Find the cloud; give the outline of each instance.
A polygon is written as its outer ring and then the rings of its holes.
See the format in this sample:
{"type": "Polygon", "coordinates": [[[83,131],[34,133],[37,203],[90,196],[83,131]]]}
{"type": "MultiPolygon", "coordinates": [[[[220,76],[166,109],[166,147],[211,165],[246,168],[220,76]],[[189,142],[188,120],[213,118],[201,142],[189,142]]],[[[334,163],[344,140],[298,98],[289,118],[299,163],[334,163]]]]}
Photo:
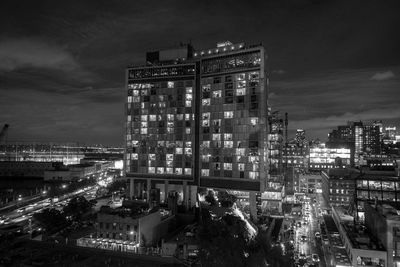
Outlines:
{"type": "Polygon", "coordinates": [[[369,79],[374,80],[380,81],[381,80],[385,80],[395,77],[395,74],[391,71],[388,71],[384,72],[380,72],[376,73],[369,79]]]}
{"type": "Polygon", "coordinates": [[[275,74],[282,75],[286,73],[286,71],[281,69],[277,69],[279,70],[272,70],[272,73],[275,74]]]}
{"type": "Polygon", "coordinates": [[[6,72],[28,67],[52,69],[70,71],[79,68],[79,64],[74,60],[73,56],[64,49],[60,47],[46,43],[42,41],[34,39],[9,39],[7,40],[0,40],[0,71],[8,71],[6,72]]]}

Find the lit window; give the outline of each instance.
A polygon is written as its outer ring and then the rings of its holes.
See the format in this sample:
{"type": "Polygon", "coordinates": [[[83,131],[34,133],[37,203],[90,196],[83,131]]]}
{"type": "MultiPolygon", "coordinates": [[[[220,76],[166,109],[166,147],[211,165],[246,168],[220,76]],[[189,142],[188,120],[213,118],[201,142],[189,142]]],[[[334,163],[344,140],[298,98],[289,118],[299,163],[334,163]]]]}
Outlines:
{"type": "Polygon", "coordinates": [[[184,117],[183,114],[177,114],[176,117],[177,120],[183,120],[184,117]]]}
{"type": "Polygon", "coordinates": [[[240,88],[242,89],[236,89],[236,95],[238,96],[242,96],[246,94],[246,89],[244,88],[240,88]]]}
{"type": "Polygon", "coordinates": [[[256,117],[252,117],[251,119],[250,117],[250,122],[252,126],[254,126],[258,124],[259,123],[259,119],[256,117]]]}
{"type": "Polygon", "coordinates": [[[174,88],[174,82],[170,81],[168,83],[168,88],[174,88]]]}
{"type": "Polygon", "coordinates": [[[202,147],[205,148],[209,148],[210,146],[210,141],[203,141],[202,143],[202,147]]]}
{"type": "Polygon", "coordinates": [[[139,90],[133,90],[133,96],[139,96],[139,90]]]}
{"type": "Polygon", "coordinates": [[[259,175],[259,172],[249,172],[249,178],[252,179],[258,179],[259,175]]]}
{"type": "Polygon", "coordinates": [[[238,170],[241,171],[245,171],[245,164],[243,163],[239,163],[238,166],[238,170]]]}
{"type": "Polygon", "coordinates": [[[149,120],[152,121],[156,121],[156,117],[158,116],[155,115],[149,115],[149,120]]]}
{"type": "Polygon", "coordinates": [[[127,121],[130,122],[131,122],[131,115],[128,115],[127,117],[127,121]]]}
{"type": "Polygon", "coordinates": [[[259,78],[259,72],[252,72],[249,74],[250,80],[260,79],[259,78]]]}
{"type": "Polygon", "coordinates": [[[209,127],[209,120],[203,120],[202,122],[202,126],[205,127],[209,127]]]}
{"type": "Polygon", "coordinates": [[[240,80],[245,80],[245,73],[240,73],[236,75],[237,79],[237,80],[242,81],[240,80]]]}
{"type": "Polygon", "coordinates": [[[183,148],[176,148],[176,152],[174,153],[178,154],[182,154],[183,152],[183,148]]]}
{"type": "Polygon", "coordinates": [[[191,175],[192,173],[192,169],[190,168],[185,168],[185,174],[187,175],[191,175]]]}
{"type": "Polygon", "coordinates": [[[136,103],[140,102],[140,98],[138,95],[137,97],[133,97],[133,102],[137,102],[136,103]]]}
{"type": "Polygon", "coordinates": [[[156,158],[155,154],[148,154],[149,161],[150,160],[154,160],[152,161],[156,160],[156,158]]]}
{"type": "Polygon", "coordinates": [[[186,132],[185,130],[186,134],[191,134],[191,128],[186,128],[186,132]]]}
{"type": "Polygon", "coordinates": [[[201,171],[201,175],[204,176],[209,176],[209,169],[202,169],[201,171]]]}
{"type": "Polygon", "coordinates": [[[234,114],[234,112],[232,111],[225,111],[224,114],[224,118],[233,118],[234,114]]]}
{"type": "Polygon", "coordinates": [[[186,94],[186,99],[187,101],[191,101],[192,99],[192,94],[186,94]]]}
{"type": "Polygon", "coordinates": [[[221,134],[213,134],[213,140],[219,140],[217,141],[221,140],[221,134]]]}
{"type": "Polygon", "coordinates": [[[132,160],[138,160],[138,154],[136,153],[132,153],[131,156],[132,160]]]}
{"type": "Polygon", "coordinates": [[[224,141],[224,147],[227,148],[233,148],[233,141],[224,141]]]}
{"type": "Polygon", "coordinates": [[[173,174],[173,168],[166,168],[166,173],[169,174],[173,174]]]}
{"type": "Polygon", "coordinates": [[[221,119],[216,119],[218,120],[213,120],[213,125],[216,126],[220,126],[221,124],[221,119]]]}
{"type": "Polygon", "coordinates": [[[224,170],[232,170],[232,163],[224,163],[224,170]]]}
{"type": "Polygon", "coordinates": [[[191,107],[192,106],[192,102],[190,101],[185,101],[185,107],[191,107]]]}
{"type": "Polygon", "coordinates": [[[132,96],[128,96],[128,103],[132,103],[132,96]]]}
{"type": "Polygon", "coordinates": [[[210,105],[210,99],[208,98],[202,100],[202,105],[205,106],[210,105]]]}
{"type": "Polygon", "coordinates": [[[185,144],[186,147],[191,147],[191,143],[192,145],[191,141],[187,141],[185,144]]]}
{"type": "Polygon", "coordinates": [[[202,91],[205,92],[209,92],[211,88],[211,85],[209,84],[205,85],[202,86],[202,91]]]}
{"type": "Polygon", "coordinates": [[[207,113],[202,113],[202,119],[205,120],[209,120],[210,118],[210,112],[205,112],[207,113]]]}
{"type": "Polygon", "coordinates": [[[222,97],[222,91],[220,90],[216,90],[218,91],[213,91],[213,96],[214,98],[218,98],[222,97]]]}
{"type": "Polygon", "coordinates": [[[164,174],[164,167],[157,167],[157,174],[164,174]]]}
{"type": "Polygon", "coordinates": [[[141,121],[147,121],[148,120],[148,116],[146,115],[141,115],[141,121]]]}
{"type": "Polygon", "coordinates": [[[185,148],[185,154],[190,155],[192,154],[192,149],[190,148],[185,148]]]}
{"type": "Polygon", "coordinates": [[[187,94],[191,94],[192,92],[192,87],[186,87],[186,92],[187,94]]]}
{"type": "Polygon", "coordinates": [[[209,162],[210,156],[211,155],[202,155],[202,162],[209,162]]]}
{"type": "Polygon", "coordinates": [[[173,159],[173,154],[166,154],[166,160],[168,160],[172,161],[173,159]]]}
{"type": "Polygon", "coordinates": [[[182,174],[182,168],[175,168],[175,174],[180,175],[182,174]]]}
{"type": "Polygon", "coordinates": [[[147,134],[148,133],[147,128],[141,128],[140,133],[143,134],[147,134]]]}
{"type": "Polygon", "coordinates": [[[148,167],[148,173],[155,173],[155,167],[148,167]]]}
{"type": "Polygon", "coordinates": [[[224,134],[224,140],[229,141],[233,140],[232,139],[232,134],[231,133],[228,133],[224,134]]]}
{"type": "Polygon", "coordinates": [[[167,121],[174,121],[174,114],[167,114],[167,121]]]}

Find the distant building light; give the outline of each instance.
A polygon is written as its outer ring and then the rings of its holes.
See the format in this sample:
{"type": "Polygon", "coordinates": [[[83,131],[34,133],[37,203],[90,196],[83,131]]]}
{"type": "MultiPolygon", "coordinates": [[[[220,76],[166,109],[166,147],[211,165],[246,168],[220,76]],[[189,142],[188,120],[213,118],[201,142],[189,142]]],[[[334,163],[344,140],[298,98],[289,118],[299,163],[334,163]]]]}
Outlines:
{"type": "Polygon", "coordinates": [[[223,48],[223,51],[226,51],[226,48],[223,48]]]}
{"type": "Polygon", "coordinates": [[[215,52],[218,53],[219,51],[220,50],[216,49],[215,52]]]}
{"type": "Polygon", "coordinates": [[[204,55],[204,51],[201,51],[201,55],[204,55]]]}
{"type": "Polygon", "coordinates": [[[211,50],[210,51],[209,49],[208,54],[211,54],[211,50]]]}
{"type": "Polygon", "coordinates": [[[194,56],[197,56],[197,53],[194,53],[194,56]]]}
{"type": "Polygon", "coordinates": [[[234,50],[234,46],[233,47],[232,45],[231,50],[234,50]]]}

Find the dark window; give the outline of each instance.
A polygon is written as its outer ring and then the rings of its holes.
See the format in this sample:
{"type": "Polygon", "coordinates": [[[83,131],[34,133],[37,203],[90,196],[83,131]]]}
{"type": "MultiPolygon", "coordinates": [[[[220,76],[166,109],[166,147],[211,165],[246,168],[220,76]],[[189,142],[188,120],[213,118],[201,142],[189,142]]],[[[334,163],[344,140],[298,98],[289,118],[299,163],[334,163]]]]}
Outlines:
{"type": "Polygon", "coordinates": [[[224,171],[224,177],[232,177],[232,171],[228,170],[230,171],[224,171]]]}
{"type": "Polygon", "coordinates": [[[231,82],[232,80],[232,76],[228,75],[229,76],[225,76],[225,82],[231,82]]]}
{"type": "Polygon", "coordinates": [[[237,96],[237,103],[244,103],[244,96],[237,96]]]}
{"type": "Polygon", "coordinates": [[[217,83],[221,83],[221,77],[214,77],[213,83],[216,84],[217,83]]]}
{"type": "Polygon", "coordinates": [[[225,96],[233,96],[233,90],[226,90],[225,92],[225,96]]]}
{"type": "Polygon", "coordinates": [[[233,97],[227,97],[226,96],[225,101],[226,104],[233,103],[233,97]]]}
{"type": "Polygon", "coordinates": [[[203,133],[209,133],[210,132],[210,128],[208,127],[204,127],[203,129],[203,133]]]}
{"type": "Polygon", "coordinates": [[[251,141],[250,139],[249,144],[249,148],[258,148],[258,141],[251,141]]]}
{"type": "Polygon", "coordinates": [[[233,83],[225,83],[225,89],[233,89],[233,83]]]}
{"type": "Polygon", "coordinates": [[[258,109],[258,103],[251,103],[250,109],[258,109]]]}

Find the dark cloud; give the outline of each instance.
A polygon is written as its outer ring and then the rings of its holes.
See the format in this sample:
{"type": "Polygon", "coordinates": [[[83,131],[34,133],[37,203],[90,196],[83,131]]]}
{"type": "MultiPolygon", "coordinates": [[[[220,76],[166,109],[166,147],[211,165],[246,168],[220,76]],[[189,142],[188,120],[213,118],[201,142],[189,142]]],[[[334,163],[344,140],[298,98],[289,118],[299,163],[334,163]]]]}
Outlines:
{"type": "MultiPolygon", "coordinates": [[[[286,1],[274,0],[245,2],[231,1],[166,1],[142,0],[133,1],[119,0],[50,1],[4,0],[0,12],[0,123],[4,121],[14,125],[15,135],[22,139],[33,138],[70,138],[87,142],[95,140],[118,144],[122,143],[125,67],[130,64],[143,64],[146,51],[173,47],[181,42],[191,41],[197,49],[212,47],[220,40],[230,40],[234,42],[263,43],[267,51],[271,82],[270,99],[273,108],[288,112],[293,126],[310,129],[310,135],[325,136],[326,131],[313,126],[318,119],[364,117],[372,110],[379,115],[386,116],[384,110],[396,110],[393,101],[399,98],[398,91],[399,85],[398,76],[400,57],[399,13],[400,0],[379,1],[371,0],[306,0],[286,1]],[[22,134],[24,127],[29,130],[22,134]]],[[[321,128],[331,125],[321,123],[321,128]]]]}
{"type": "MultiPolygon", "coordinates": [[[[347,121],[356,121],[360,120],[367,121],[379,120],[400,122],[400,110],[398,104],[398,99],[400,99],[400,91],[395,88],[400,88],[400,79],[396,78],[381,80],[378,87],[375,81],[369,78],[378,73],[384,73],[375,69],[358,69],[356,70],[342,70],[308,73],[296,78],[289,78],[285,80],[271,80],[270,93],[273,97],[270,98],[270,104],[273,109],[289,113],[289,128],[293,134],[294,129],[301,128],[308,130],[309,136],[321,138],[325,139],[327,133],[336,126],[346,124],[347,121]]],[[[400,67],[398,67],[394,70],[398,71],[400,67]]]]}
{"type": "Polygon", "coordinates": [[[394,73],[391,71],[388,71],[384,72],[379,72],[374,74],[371,78],[371,80],[376,80],[380,81],[381,80],[385,80],[395,77],[394,73]]]}
{"type": "Polygon", "coordinates": [[[70,71],[79,68],[79,65],[69,53],[60,47],[50,45],[40,41],[32,39],[7,39],[3,40],[0,40],[0,71],[5,71],[7,72],[17,70],[23,68],[41,68],[70,71]]]}

